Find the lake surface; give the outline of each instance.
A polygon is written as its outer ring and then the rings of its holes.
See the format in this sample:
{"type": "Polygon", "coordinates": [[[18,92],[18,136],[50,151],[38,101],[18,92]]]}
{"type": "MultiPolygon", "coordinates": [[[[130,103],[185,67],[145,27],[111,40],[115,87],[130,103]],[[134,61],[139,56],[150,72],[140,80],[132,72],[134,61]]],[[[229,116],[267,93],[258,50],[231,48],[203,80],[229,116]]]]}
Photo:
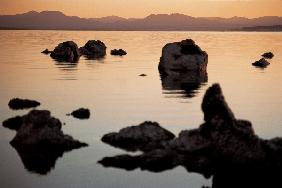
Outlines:
{"type": "Polygon", "coordinates": [[[204,185],[211,186],[211,179],[206,179],[199,174],[189,173],[181,167],[161,173],[154,173],[138,170],[128,172],[120,169],[102,167],[96,162],[105,157],[125,153],[124,151],[108,146],[100,141],[101,137],[108,132],[117,131],[124,127],[138,124],[146,120],[157,121],[163,126],[177,135],[181,130],[196,128],[203,122],[203,116],[200,105],[205,91],[212,83],[220,83],[227,101],[237,118],[251,120],[255,131],[260,137],[267,138],[282,136],[282,89],[281,85],[282,75],[282,33],[206,32],[105,32],[83,31],[0,31],[0,121],[18,115],[26,114],[29,110],[12,111],[7,105],[10,99],[16,97],[34,99],[43,103],[38,109],[49,109],[53,115],[67,124],[63,126],[63,131],[81,141],[88,143],[89,147],[75,150],[66,153],[56,161],[55,167],[46,176],[31,172],[25,168],[17,151],[9,145],[16,132],[0,127],[0,177],[1,187],[9,188],[18,187],[26,188],[35,187],[77,187],[122,188],[126,187],[143,188],[188,188],[199,188],[204,185]],[[191,37],[204,50],[209,54],[208,73],[208,81],[193,90],[174,87],[162,81],[157,68],[162,48],[166,43],[178,41],[191,37]],[[90,39],[101,40],[108,46],[107,55],[104,59],[96,60],[88,60],[82,57],[77,64],[59,63],[52,60],[49,56],[39,53],[46,48],[52,50],[58,43],[69,40],[75,41],[79,46],[83,46],[90,39]],[[271,65],[265,69],[255,68],[250,64],[259,59],[261,54],[271,50],[276,56],[270,61],[271,65]],[[65,115],[78,107],[88,107],[91,111],[91,119],[81,121],[65,115]],[[129,54],[122,57],[111,56],[109,51],[115,48],[124,48],[129,54]],[[137,76],[144,73],[147,77],[137,76]]]}

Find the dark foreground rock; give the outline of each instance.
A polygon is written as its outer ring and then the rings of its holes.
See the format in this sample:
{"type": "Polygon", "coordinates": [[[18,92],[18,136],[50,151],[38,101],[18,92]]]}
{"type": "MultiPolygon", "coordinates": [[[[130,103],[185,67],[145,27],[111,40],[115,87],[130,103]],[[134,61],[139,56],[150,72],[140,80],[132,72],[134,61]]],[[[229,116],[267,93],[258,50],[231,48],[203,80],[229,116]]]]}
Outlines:
{"type": "Polygon", "coordinates": [[[83,147],[87,146],[87,144],[74,139],[70,136],[63,133],[61,129],[62,125],[59,119],[57,119],[51,116],[49,111],[43,110],[31,110],[28,114],[21,117],[17,117],[6,121],[12,127],[17,131],[17,133],[10,143],[18,152],[26,168],[30,171],[41,174],[46,174],[55,166],[55,162],[58,157],[62,156],[65,151],[69,151],[83,147]],[[14,126],[11,124],[14,123],[14,126]]]}
{"type": "Polygon", "coordinates": [[[22,122],[23,120],[21,116],[15,116],[17,117],[10,118],[6,120],[2,123],[3,127],[8,128],[12,130],[18,130],[21,126],[23,122],[22,122]]]}
{"type": "Polygon", "coordinates": [[[74,111],[69,115],[71,115],[76,118],[81,119],[89,119],[90,117],[90,111],[89,109],[81,108],[79,109],[78,109],[74,111]]]}
{"type": "Polygon", "coordinates": [[[34,100],[24,99],[16,98],[14,98],[9,101],[8,105],[11,109],[16,110],[23,109],[32,108],[36,107],[40,105],[40,103],[34,100]]]}
{"type": "Polygon", "coordinates": [[[102,141],[111,145],[117,147],[130,151],[138,151],[136,150],[146,151],[150,150],[153,148],[163,147],[163,142],[167,142],[167,141],[172,139],[175,137],[172,133],[165,129],[159,126],[159,124],[155,122],[145,122],[137,126],[128,127],[123,129],[122,129],[117,133],[111,133],[107,134],[102,137],[102,141]]]}
{"type": "Polygon", "coordinates": [[[262,53],[262,57],[269,59],[272,59],[274,56],[275,55],[271,52],[267,52],[263,54],[262,53]]]}
{"type": "Polygon", "coordinates": [[[54,49],[50,55],[52,58],[58,61],[62,61],[71,62],[73,63],[78,61],[80,56],[79,50],[77,44],[75,42],[71,41],[67,41],[62,43],[61,43],[54,49]]]}
{"type": "Polygon", "coordinates": [[[47,54],[45,55],[52,53],[52,51],[50,51],[47,49],[44,50],[40,53],[47,54]]]}
{"type": "Polygon", "coordinates": [[[106,46],[102,41],[98,40],[89,40],[83,47],[79,48],[79,51],[81,55],[85,55],[88,58],[92,59],[101,58],[105,56],[106,54],[106,46]]]}
{"type": "Polygon", "coordinates": [[[264,68],[268,66],[270,64],[266,59],[262,58],[260,60],[253,63],[251,64],[254,66],[264,68]]]}
{"type": "Polygon", "coordinates": [[[11,142],[11,145],[15,147],[22,147],[22,148],[26,147],[35,146],[50,147],[57,148],[65,150],[71,150],[77,148],[83,147],[88,145],[75,140],[70,136],[64,134],[61,129],[62,125],[59,119],[52,117],[49,111],[45,110],[32,110],[26,115],[22,116],[22,124],[19,128],[16,135],[11,142]]]}
{"type": "Polygon", "coordinates": [[[191,39],[187,39],[180,42],[170,43],[165,45],[162,50],[162,55],[160,59],[159,67],[158,67],[161,74],[168,75],[173,74],[177,74],[190,71],[193,72],[206,72],[206,69],[208,61],[208,54],[204,51],[202,51],[200,47],[196,45],[194,41],[191,39]]]}
{"type": "Polygon", "coordinates": [[[128,54],[127,53],[125,50],[121,49],[113,49],[115,50],[111,50],[111,55],[119,56],[123,56],[128,54]]]}
{"type": "Polygon", "coordinates": [[[219,84],[215,84],[207,90],[202,103],[202,107],[205,122],[196,129],[182,131],[177,138],[170,137],[163,140],[160,132],[151,133],[155,130],[143,131],[143,125],[136,127],[129,127],[122,131],[106,135],[101,139],[105,142],[105,137],[111,140],[106,142],[114,146],[129,150],[123,145],[131,143],[130,147],[144,152],[143,154],[133,156],[128,154],[111,157],[106,157],[98,162],[107,167],[115,167],[130,170],[138,168],[155,172],[171,169],[177,166],[182,166],[190,172],[195,172],[200,173],[206,177],[213,176],[213,187],[239,187],[258,186],[270,181],[277,182],[277,179],[272,180],[273,177],[282,177],[281,173],[282,167],[282,138],[277,138],[266,140],[259,138],[255,133],[250,122],[236,119],[236,118],[226,102],[219,84]],[[160,139],[145,139],[149,142],[138,141],[146,138],[147,133],[149,135],[155,134],[154,137],[160,139]],[[257,177],[266,178],[257,180],[257,177]],[[245,182],[241,181],[241,177],[245,182]]]}

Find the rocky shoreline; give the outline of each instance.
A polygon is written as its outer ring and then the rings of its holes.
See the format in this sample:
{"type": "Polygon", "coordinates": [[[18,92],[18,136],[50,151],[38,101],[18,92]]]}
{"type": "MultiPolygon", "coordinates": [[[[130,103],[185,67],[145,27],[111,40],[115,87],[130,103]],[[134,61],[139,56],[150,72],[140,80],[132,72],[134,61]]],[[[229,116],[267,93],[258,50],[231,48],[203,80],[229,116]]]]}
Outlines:
{"type": "MultiPolygon", "coordinates": [[[[131,155],[127,154],[110,157],[105,157],[98,162],[106,167],[114,167],[129,170],[133,170],[138,168],[154,172],[160,172],[166,170],[172,169],[178,166],[182,166],[190,172],[196,172],[208,177],[214,176],[214,181],[217,181],[216,177],[223,175],[227,172],[234,175],[235,172],[244,174],[248,171],[250,179],[266,172],[271,174],[275,174],[282,169],[282,138],[275,138],[268,140],[262,139],[257,136],[253,130],[251,122],[244,120],[237,120],[226,102],[219,84],[214,84],[207,90],[202,103],[202,107],[205,122],[196,129],[183,131],[176,137],[171,133],[161,127],[156,123],[149,122],[145,122],[139,125],[125,128],[116,133],[110,133],[102,137],[102,141],[113,146],[129,151],[142,151],[143,153],[139,155],[131,155]]],[[[216,183],[219,184],[226,181],[216,183]]],[[[251,183],[256,184],[256,182],[251,183]]]]}

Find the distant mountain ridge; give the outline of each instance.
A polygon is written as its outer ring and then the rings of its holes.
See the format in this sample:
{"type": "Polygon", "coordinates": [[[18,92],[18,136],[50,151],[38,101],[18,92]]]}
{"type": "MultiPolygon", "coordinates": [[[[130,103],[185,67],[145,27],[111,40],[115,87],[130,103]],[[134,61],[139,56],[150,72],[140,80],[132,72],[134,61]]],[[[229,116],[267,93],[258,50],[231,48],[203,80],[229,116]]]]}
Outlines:
{"type": "Polygon", "coordinates": [[[0,15],[0,29],[26,29],[59,30],[134,30],[153,31],[151,30],[170,31],[174,30],[177,31],[219,31],[242,30],[245,28],[255,28],[259,26],[273,26],[282,25],[282,17],[268,16],[250,19],[243,17],[222,18],[218,17],[193,17],[178,13],[170,14],[152,14],[144,18],[132,18],[128,19],[116,16],[110,16],[99,18],[82,18],[75,16],[67,16],[63,13],[58,11],[43,11],[41,12],[31,11],[26,13],[13,15],[0,15]]]}

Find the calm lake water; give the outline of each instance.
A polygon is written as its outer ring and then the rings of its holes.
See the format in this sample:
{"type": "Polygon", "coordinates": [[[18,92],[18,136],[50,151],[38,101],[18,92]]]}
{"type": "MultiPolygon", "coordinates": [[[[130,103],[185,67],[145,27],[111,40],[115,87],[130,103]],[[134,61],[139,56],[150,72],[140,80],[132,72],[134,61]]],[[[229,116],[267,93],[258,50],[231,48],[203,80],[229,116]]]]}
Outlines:
{"type": "Polygon", "coordinates": [[[282,89],[281,85],[282,75],[282,33],[207,32],[115,32],[71,31],[0,31],[0,121],[18,115],[26,114],[29,110],[13,111],[8,108],[8,101],[14,97],[34,99],[43,103],[38,109],[49,109],[53,115],[67,124],[62,127],[65,133],[89,144],[89,147],[71,151],[66,153],[56,161],[55,167],[46,176],[30,172],[25,168],[17,151],[9,145],[16,132],[0,127],[0,177],[1,187],[27,187],[63,187],[67,188],[76,187],[121,188],[127,187],[142,188],[191,188],[199,188],[204,185],[211,186],[211,180],[194,173],[189,173],[182,167],[161,173],[154,173],[138,170],[128,172],[123,170],[103,167],[96,162],[104,157],[124,154],[124,151],[108,146],[100,141],[101,137],[108,132],[117,131],[124,127],[138,124],[146,120],[156,121],[177,135],[182,130],[198,127],[203,121],[203,115],[200,107],[202,98],[205,91],[211,84],[216,82],[220,83],[227,101],[237,118],[251,120],[256,133],[261,137],[266,138],[282,136],[282,89]],[[187,38],[192,38],[204,50],[209,54],[208,75],[208,81],[194,91],[185,91],[162,82],[157,68],[162,48],[166,43],[183,40],[187,38]],[[82,57],[77,64],[57,63],[48,56],[40,53],[44,48],[53,49],[58,43],[68,40],[73,40],[80,46],[84,45],[89,39],[102,40],[107,46],[107,56],[100,60],[88,60],[82,57]],[[272,51],[275,55],[267,69],[259,69],[254,67],[250,64],[260,59],[260,55],[267,51],[272,51]],[[65,115],[78,107],[88,107],[91,111],[91,119],[81,121],[65,115]],[[115,57],[110,55],[109,51],[114,48],[124,48],[129,54],[123,57],[115,57]],[[148,77],[139,77],[143,72],[148,77]]]}

